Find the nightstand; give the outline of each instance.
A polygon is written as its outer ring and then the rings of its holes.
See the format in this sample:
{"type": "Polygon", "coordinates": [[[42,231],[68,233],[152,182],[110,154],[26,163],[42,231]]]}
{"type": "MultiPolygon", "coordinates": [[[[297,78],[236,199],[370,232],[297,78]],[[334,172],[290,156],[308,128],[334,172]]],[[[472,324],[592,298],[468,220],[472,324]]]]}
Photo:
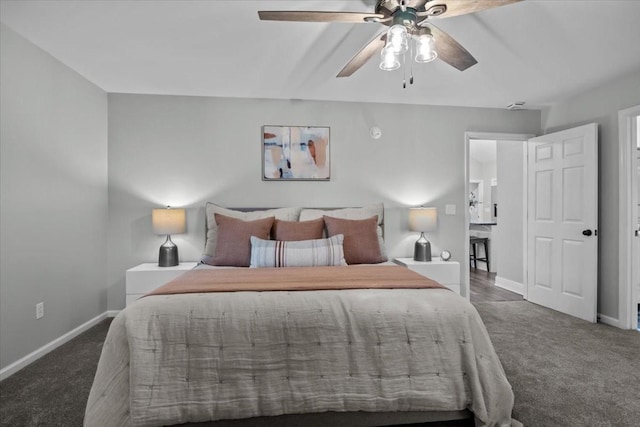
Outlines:
{"type": "Polygon", "coordinates": [[[126,304],[127,306],[144,295],[154,290],[189,270],[193,269],[198,264],[195,262],[181,262],[178,266],[168,267],[160,267],[155,263],[145,263],[129,269],[126,272],[126,304]]]}
{"type": "Polygon", "coordinates": [[[426,262],[415,261],[413,258],[396,258],[393,260],[396,264],[404,266],[447,287],[460,295],[460,264],[456,261],[444,261],[439,258],[433,257],[432,261],[426,262]]]}

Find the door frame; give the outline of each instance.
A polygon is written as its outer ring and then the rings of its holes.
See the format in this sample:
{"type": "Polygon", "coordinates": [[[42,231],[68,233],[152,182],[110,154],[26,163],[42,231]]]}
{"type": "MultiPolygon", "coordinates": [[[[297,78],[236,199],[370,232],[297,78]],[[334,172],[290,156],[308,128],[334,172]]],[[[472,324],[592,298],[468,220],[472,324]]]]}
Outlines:
{"type": "MultiPolygon", "coordinates": [[[[464,134],[465,138],[464,153],[464,183],[465,189],[464,198],[465,202],[464,207],[465,240],[464,245],[464,262],[466,267],[462,269],[463,274],[461,278],[461,294],[468,300],[470,300],[470,266],[469,262],[470,252],[469,237],[470,239],[469,228],[470,217],[468,207],[470,167],[470,140],[480,139],[502,141],[520,141],[525,142],[537,135],[526,133],[475,132],[470,130],[464,134]]],[[[526,260],[527,250],[527,221],[526,197],[523,197],[524,208],[523,213],[523,228],[524,232],[523,247],[523,259],[526,260]]],[[[527,181],[526,177],[527,169],[527,153],[525,152],[523,158],[523,166],[524,180],[523,195],[527,195],[527,181]]],[[[523,262],[523,279],[526,283],[527,273],[527,263],[523,262]]],[[[525,282],[525,286],[523,298],[527,300],[527,289],[525,282]]]]}
{"type": "MultiPolygon", "coordinates": [[[[635,275],[640,275],[640,271],[634,270],[634,263],[630,261],[633,255],[634,232],[632,222],[633,206],[631,202],[635,185],[632,181],[636,164],[636,143],[634,139],[635,117],[640,115],[640,104],[618,112],[619,126],[619,264],[619,284],[618,325],[613,325],[625,329],[637,329],[637,310],[633,279],[635,275]]],[[[635,266],[636,270],[640,270],[639,266],[635,266]]]]}

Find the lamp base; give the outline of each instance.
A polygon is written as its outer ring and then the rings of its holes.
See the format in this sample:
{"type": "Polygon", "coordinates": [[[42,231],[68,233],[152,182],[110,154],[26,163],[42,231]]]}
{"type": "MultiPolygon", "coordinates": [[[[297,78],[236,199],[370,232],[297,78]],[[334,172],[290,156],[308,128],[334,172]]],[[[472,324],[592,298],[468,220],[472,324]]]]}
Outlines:
{"type": "Polygon", "coordinates": [[[168,267],[175,266],[179,265],[178,249],[176,245],[172,242],[170,237],[168,234],[166,242],[160,247],[159,252],[159,256],[158,265],[161,267],[168,267]]]}
{"type": "Polygon", "coordinates": [[[414,260],[421,262],[428,262],[432,260],[431,253],[431,246],[429,241],[425,238],[422,232],[420,239],[417,240],[414,247],[414,260]]]}

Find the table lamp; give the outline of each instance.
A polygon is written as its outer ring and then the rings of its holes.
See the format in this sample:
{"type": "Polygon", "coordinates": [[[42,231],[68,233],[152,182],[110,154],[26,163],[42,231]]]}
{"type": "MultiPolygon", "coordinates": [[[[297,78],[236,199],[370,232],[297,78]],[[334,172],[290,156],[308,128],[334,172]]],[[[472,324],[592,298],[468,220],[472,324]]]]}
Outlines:
{"type": "Polygon", "coordinates": [[[186,232],[186,226],[185,209],[172,209],[168,205],[166,209],[152,209],[152,223],[154,233],[160,235],[166,235],[166,240],[159,250],[159,258],[158,265],[161,267],[177,266],[179,264],[178,249],[171,239],[171,234],[181,234],[186,232]]]}
{"type": "Polygon", "coordinates": [[[411,231],[417,231],[421,232],[420,238],[416,241],[414,251],[414,260],[424,262],[431,261],[431,247],[430,243],[426,238],[424,233],[426,232],[435,230],[437,225],[437,208],[433,207],[418,207],[409,209],[409,227],[411,231]]]}

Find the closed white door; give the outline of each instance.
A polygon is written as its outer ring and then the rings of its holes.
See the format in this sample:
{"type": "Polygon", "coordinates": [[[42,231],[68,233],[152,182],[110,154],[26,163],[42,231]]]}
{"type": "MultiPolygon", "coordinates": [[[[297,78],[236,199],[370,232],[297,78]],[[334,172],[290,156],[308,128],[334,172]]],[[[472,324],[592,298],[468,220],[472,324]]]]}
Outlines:
{"type": "Polygon", "coordinates": [[[528,251],[527,296],[529,301],[592,322],[597,321],[597,249],[598,245],[597,228],[597,124],[591,124],[534,138],[528,141],[528,228],[527,245],[528,251]]]}
{"type": "Polygon", "coordinates": [[[632,312],[636,314],[632,317],[632,329],[638,329],[638,307],[640,304],[640,115],[637,120],[636,132],[636,136],[638,140],[638,146],[636,152],[636,173],[635,178],[636,182],[634,206],[635,206],[635,216],[636,220],[635,227],[635,235],[633,253],[635,260],[632,266],[633,281],[635,284],[635,292],[633,293],[635,296],[634,306],[632,312]]]}

